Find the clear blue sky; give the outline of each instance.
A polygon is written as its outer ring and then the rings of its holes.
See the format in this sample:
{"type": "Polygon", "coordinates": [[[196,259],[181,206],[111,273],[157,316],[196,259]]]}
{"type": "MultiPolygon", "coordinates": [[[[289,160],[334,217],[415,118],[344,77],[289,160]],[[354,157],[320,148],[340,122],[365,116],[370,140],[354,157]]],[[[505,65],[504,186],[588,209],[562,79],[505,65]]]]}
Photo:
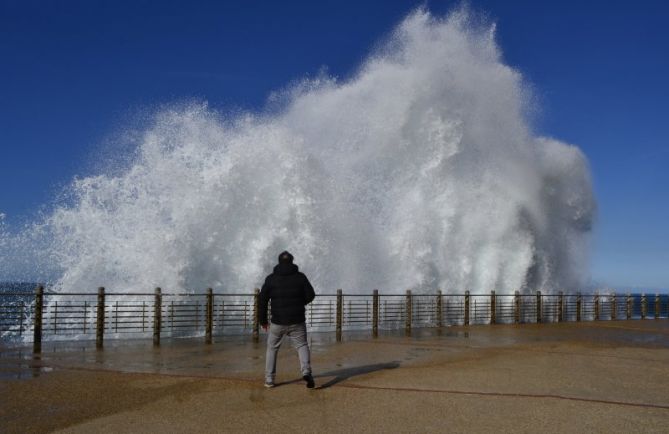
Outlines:
{"type": "MultiPolygon", "coordinates": [[[[104,150],[104,142],[122,127],[160,104],[197,98],[207,100],[215,109],[259,109],[270,92],[327,66],[331,74],[344,78],[351,74],[376,42],[414,8],[424,3],[435,14],[444,14],[457,3],[449,1],[269,1],[265,2],[131,1],[0,1],[0,210],[13,226],[29,219],[75,176],[90,173],[96,155],[104,150]]],[[[471,1],[472,8],[485,11],[498,25],[498,39],[508,63],[523,72],[540,98],[542,110],[536,125],[538,132],[581,146],[591,163],[599,211],[593,247],[592,273],[594,281],[621,286],[669,287],[669,27],[666,23],[669,7],[662,1],[471,1]]]]}

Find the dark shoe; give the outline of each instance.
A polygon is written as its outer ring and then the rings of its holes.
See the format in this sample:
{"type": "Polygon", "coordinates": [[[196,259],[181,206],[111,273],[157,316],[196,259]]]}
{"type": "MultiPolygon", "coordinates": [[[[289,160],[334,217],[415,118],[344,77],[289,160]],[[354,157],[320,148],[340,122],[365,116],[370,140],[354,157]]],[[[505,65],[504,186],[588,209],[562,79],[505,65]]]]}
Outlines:
{"type": "Polygon", "coordinates": [[[265,382],[264,385],[265,388],[273,388],[275,387],[275,383],[273,382],[265,382]]]}
{"type": "Polygon", "coordinates": [[[311,374],[307,374],[302,377],[305,382],[306,380],[306,387],[311,389],[315,387],[315,383],[312,375],[311,374]]]}

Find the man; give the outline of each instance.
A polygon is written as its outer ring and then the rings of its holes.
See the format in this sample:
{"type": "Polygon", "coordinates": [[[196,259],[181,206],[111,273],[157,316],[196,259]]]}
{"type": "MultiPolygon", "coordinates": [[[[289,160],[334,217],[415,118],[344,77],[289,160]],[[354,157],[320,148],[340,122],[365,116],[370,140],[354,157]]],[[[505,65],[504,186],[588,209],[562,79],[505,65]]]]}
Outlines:
{"type": "Polygon", "coordinates": [[[288,336],[298,353],[302,377],[306,384],[306,388],[314,388],[315,384],[312,376],[310,362],[310,352],[307,340],[305,305],[309,304],[315,297],[314,289],[305,275],[298,270],[298,266],[293,263],[293,257],[289,252],[285,251],[279,255],[279,262],[272,273],[266,279],[259,296],[259,320],[264,330],[268,330],[267,306],[271,299],[271,322],[267,342],[265,379],[265,387],[271,388],[275,386],[274,381],[276,373],[276,362],[277,354],[284,336],[288,336]]]}

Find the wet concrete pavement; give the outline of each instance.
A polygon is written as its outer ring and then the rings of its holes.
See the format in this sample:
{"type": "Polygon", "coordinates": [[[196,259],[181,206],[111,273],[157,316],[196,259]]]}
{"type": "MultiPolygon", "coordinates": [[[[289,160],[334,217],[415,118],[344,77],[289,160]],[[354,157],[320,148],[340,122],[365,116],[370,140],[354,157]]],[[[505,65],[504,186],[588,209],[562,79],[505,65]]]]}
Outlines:
{"type": "Polygon", "coordinates": [[[107,341],[103,351],[96,351],[94,342],[45,343],[40,357],[34,358],[29,348],[0,348],[0,421],[0,431],[19,432],[28,427],[38,433],[62,428],[71,432],[104,431],[123,432],[177,430],[261,432],[273,424],[293,432],[393,431],[466,432],[489,430],[527,432],[543,429],[551,432],[596,431],[631,432],[665,432],[669,422],[669,320],[648,320],[530,325],[469,326],[414,330],[412,338],[396,333],[382,333],[378,339],[369,338],[369,331],[345,334],[343,343],[334,343],[334,333],[310,334],[312,358],[318,391],[307,391],[299,378],[297,356],[286,342],[279,355],[277,389],[263,390],[264,344],[252,344],[249,337],[226,337],[207,346],[202,339],[165,340],[160,348],[153,348],[151,341],[107,341]],[[48,416],[36,418],[46,408],[48,416]]]}

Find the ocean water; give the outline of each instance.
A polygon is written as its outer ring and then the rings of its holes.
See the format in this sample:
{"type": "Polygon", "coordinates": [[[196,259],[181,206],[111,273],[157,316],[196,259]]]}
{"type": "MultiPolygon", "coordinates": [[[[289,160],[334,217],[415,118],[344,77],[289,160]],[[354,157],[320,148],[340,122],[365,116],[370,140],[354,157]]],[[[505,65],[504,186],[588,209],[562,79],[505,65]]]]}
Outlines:
{"type": "Polygon", "coordinates": [[[101,285],[115,292],[148,292],[158,285],[167,291],[201,291],[210,286],[224,292],[250,292],[270,272],[279,252],[288,248],[321,294],[341,288],[348,292],[430,290],[488,292],[577,290],[588,278],[588,242],[596,207],[586,158],[577,147],[536,133],[532,125],[538,106],[521,72],[506,64],[495,36],[495,26],[476,18],[464,8],[440,18],[421,8],[407,16],[347,80],[325,75],[301,81],[269,96],[266,110],[253,113],[220,113],[205,102],[159,108],[145,128],[125,131],[119,149],[133,149],[104,162],[97,174],[74,179],[47,211],[25,228],[11,228],[0,221],[0,280],[38,279],[51,282],[54,291],[93,291],[101,285]]]}
{"type": "Polygon", "coordinates": [[[0,282],[0,342],[8,343],[15,342],[22,342],[33,337],[30,334],[31,325],[33,320],[32,309],[34,302],[34,290],[37,285],[33,283],[25,282],[0,282]]]}
{"type": "Polygon", "coordinates": [[[2,301],[32,301],[34,298],[35,287],[39,284],[27,282],[0,282],[0,296],[2,301]]]}

